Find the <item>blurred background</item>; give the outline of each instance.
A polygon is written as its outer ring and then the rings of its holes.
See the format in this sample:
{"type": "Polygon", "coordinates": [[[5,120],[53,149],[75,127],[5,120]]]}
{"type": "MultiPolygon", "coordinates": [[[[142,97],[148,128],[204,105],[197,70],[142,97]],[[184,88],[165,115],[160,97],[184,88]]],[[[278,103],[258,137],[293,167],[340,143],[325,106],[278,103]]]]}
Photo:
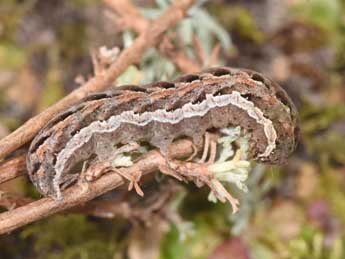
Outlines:
{"type": "MultiPolygon", "coordinates": [[[[174,36],[176,48],[183,51],[194,61],[202,56],[200,66],[224,65],[254,69],[277,81],[289,94],[298,108],[301,121],[300,145],[288,163],[282,166],[255,166],[247,181],[248,193],[232,190],[241,200],[241,211],[233,216],[228,204],[214,204],[207,201],[208,191],[157,177],[145,184],[145,200],[121,190],[94,201],[96,209],[87,209],[50,217],[0,237],[0,258],[160,258],[164,259],[205,258],[213,259],[282,258],[320,258],[340,259],[345,258],[345,32],[345,0],[213,0],[200,2],[190,11],[189,16],[169,33],[174,36]],[[201,47],[195,51],[196,38],[201,47]]],[[[101,0],[0,0],[0,139],[77,87],[82,80],[92,75],[90,52],[103,46],[125,48],[135,39],[135,33],[114,24],[114,14],[101,0]]],[[[155,80],[175,78],[180,72],[169,59],[151,49],[138,65],[132,66],[118,79],[117,83],[143,83],[155,80]]],[[[0,186],[1,190],[28,197],[39,197],[25,176],[0,186]]],[[[169,5],[169,0],[133,0],[147,18],[155,18],[169,5]]],[[[1,210],[12,209],[0,202],[1,210]]]]}

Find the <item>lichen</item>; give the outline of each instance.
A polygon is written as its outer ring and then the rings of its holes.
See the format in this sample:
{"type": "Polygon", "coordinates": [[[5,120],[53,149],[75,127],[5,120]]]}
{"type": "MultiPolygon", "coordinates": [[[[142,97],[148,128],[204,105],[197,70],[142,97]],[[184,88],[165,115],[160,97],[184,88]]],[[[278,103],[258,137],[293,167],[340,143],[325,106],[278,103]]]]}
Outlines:
{"type": "MultiPolygon", "coordinates": [[[[248,189],[245,183],[248,177],[248,174],[251,168],[250,163],[247,159],[248,155],[247,156],[249,145],[248,143],[250,135],[249,134],[241,133],[241,128],[238,126],[222,129],[221,132],[226,135],[222,137],[217,141],[221,145],[221,149],[219,157],[215,163],[211,164],[208,168],[214,175],[215,179],[221,183],[228,184],[235,184],[241,191],[247,192],[248,189]],[[235,151],[233,147],[235,141],[240,147],[235,151]]],[[[208,197],[209,201],[216,202],[218,200],[213,191],[211,191],[208,197]]],[[[216,191],[222,193],[223,189],[218,185],[221,188],[216,191]]]]}

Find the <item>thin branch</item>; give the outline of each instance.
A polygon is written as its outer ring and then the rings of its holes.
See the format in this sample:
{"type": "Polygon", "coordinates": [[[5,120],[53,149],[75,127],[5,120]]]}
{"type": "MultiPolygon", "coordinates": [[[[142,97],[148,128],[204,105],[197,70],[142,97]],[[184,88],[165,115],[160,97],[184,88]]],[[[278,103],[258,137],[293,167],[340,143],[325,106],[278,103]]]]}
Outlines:
{"type": "Polygon", "coordinates": [[[196,55],[199,63],[204,64],[206,63],[205,56],[204,48],[203,47],[200,38],[195,35],[194,34],[192,39],[195,49],[196,55]]]}
{"type": "Polygon", "coordinates": [[[0,191],[0,207],[6,208],[8,210],[12,210],[16,208],[27,204],[31,202],[32,202],[32,200],[31,198],[23,197],[23,196],[7,192],[4,192],[0,191]]]}
{"type": "Polygon", "coordinates": [[[193,61],[189,58],[188,58],[184,52],[173,44],[171,39],[167,36],[165,37],[164,37],[161,43],[158,48],[159,51],[167,58],[176,65],[177,68],[181,71],[185,73],[192,73],[198,71],[200,71],[201,67],[199,64],[193,61]]]}
{"type": "MultiPolygon", "coordinates": [[[[0,235],[14,230],[20,227],[48,216],[84,203],[121,185],[124,184],[123,178],[116,173],[112,172],[104,175],[94,182],[79,182],[68,189],[63,194],[63,199],[60,201],[55,201],[50,198],[44,198],[13,210],[0,214],[0,235]]],[[[154,150],[147,153],[137,162],[131,167],[121,169],[125,174],[132,175],[139,171],[144,175],[157,171],[159,166],[165,165],[165,160],[158,151],[154,150]]],[[[172,144],[169,151],[169,156],[172,158],[180,158],[188,156],[194,152],[192,141],[184,139],[172,144]]]]}
{"type": "Polygon", "coordinates": [[[8,181],[22,175],[25,175],[26,171],[26,155],[25,153],[21,153],[11,158],[4,162],[0,165],[0,184],[8,181]]]}
{"type": "Polygon", "coordinates": [[[151,216],[171,206],[171,202],[178,191],[179,193],[183,188],[176,182],[170,179],[164,183],[159,183],[158,188],[155,192],[143,201],[138,198],[138,202],[132,202],[128,201],[128,193],[124,190],[120,190],[127,193],[119,197],[116,191],[116,197],[111,199],[99,200],[94,200],[68,210],[67,213],[82,213],[86,215],[90,215],[103,218],[109,218],[122,217],[134,221],[138,220],[144,223],[149,223],[151,216]]]}
{"type": "MultiPolygon", "coordinates": [[[[117,15],[119,17],[114,17],[113,20],[117,25],[125,29],[131,29],[139,34],[146,30],[148,27],[152,26],[150,21],[145,18],[140,12],[135,5],[132,4],[130,0],[104,0],[104,3],[108,5],[117,15]]],[[[193,61],[182,51],[173,46],[171,37],[164,35],[158,48],[161,54],[171,60],[177,67],[181,71],[185,73],[191,73],[195,72],[200,71],[201,67],[198,63],[193,61]]]]}
{"type": "Polygon", "coordinates": [[[118,217],[129,219],[133,214],[132,208],[130,206],[129,202],[123,201],[120,202],[112,200],[103,200],[101,201],[91,201],[87,203],[83,206],[84,205],[73,208],[71,210],[72,213],[82,213],[82,214],[96,217],[101,218],[109,218],[107,219],[118,217]]]}
{"type": "Polygon", "coordinates": [[[189,7],[191,7],[195,0],[176,0],[172,6],[157,19],[151,23],[149,27],[133,42],[133,44],[123,51],[118,58],[109,68],[105,70],[103,76],[95,76],[78,89],[74,91],[54,105],[43,112],[27,121],[27,122],[15,131],[0,141],[0,160],[1,160],[21,146],[29,142],[37,133],[52,117],[91,93],[105,89],[122,73],[131,65],[139,62],[143,54],[151,47],[157,45],[160,41],[162,34],[169,28],[173,26],[184,17],[189,7]]]}
{"type": "Polygon", "coordinates": [[[215,66],[218,64],[219,57],[220,51],[221,46],[220,45],[218,42],[213,48],[210,55],[208,63],[210,67],[215,66]]]}
{"type": "MultiPolygon", "coordinates": [[[[110,199],[95,199],[61,212],[63,214],[78,213],[103,218],[109,218],[122,217],[127,219],[140,220],[143,222],[148,221],[153,212],[156,213],[164,207],[169,206],[170,199],[178,192],[182,190],[182,187],[176,182],[171,179],[162,183],[157,183],[158,189],[152,194],[150,193],[149,197],[145,197],[143,201],[138,195],[138,202],[129,201],[128,199],[129,195],[128,190],[124,188],[116,191],[116,196],[110,199]]],[[[25,197],[21,195],[13,193],[0,191],[0,207],[10,210],[29,204],[35,201],[31,198],[25,197]]],[[[144,178],[140,183],[145,186],[145,182],[152,181],[154,176],[152,174],[151,177],[144,178]]],[[[133,193],[132,195],[137,195],[133,193]]]]}
{"type": "Polygon", "coordinates": [[[131,1],[127,0],[103,0],[106,5],[107,5],[120,17],[121,23],[126,29],[132,29],[137,33],[139,34],[146,30],[150,25],[151,22],[144,17],[137,8],[136,6],[131,3],[131,1]]]}

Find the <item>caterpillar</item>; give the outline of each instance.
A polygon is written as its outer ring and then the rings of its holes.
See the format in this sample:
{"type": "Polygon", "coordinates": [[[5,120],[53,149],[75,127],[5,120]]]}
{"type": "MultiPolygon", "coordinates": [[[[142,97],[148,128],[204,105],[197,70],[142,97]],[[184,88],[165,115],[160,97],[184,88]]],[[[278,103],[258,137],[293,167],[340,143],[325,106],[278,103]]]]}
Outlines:
{"type": "Polygon", "coordinates": [[[95,156],[101,161],[106,160],[114,148],[134,142],[139,143],[146,143],[166,154],[170,144],[175,140],[182,137],[192,138],[194,145],[201,145],[205,132],[211,129],[219,129],[237,125],[251,133],[249,153],[251,158],[260,162],[273,163],[283,163],[296,147],[299,127],[297,110],[289,97],[281,87],[261,74],[250,70],[225,67],[219,67],[180,77],[170,82],[162,81],[140,86],[131,85],[116,87],[107,91],[90,95],[78,103],[50,120],[35,137],[31,143],[27,157],[27,166],[29,177],[40,193],[57,199],[61,199],[61,186],[72,184],[77,178],[70,172],[76,165],[95,156]]]}

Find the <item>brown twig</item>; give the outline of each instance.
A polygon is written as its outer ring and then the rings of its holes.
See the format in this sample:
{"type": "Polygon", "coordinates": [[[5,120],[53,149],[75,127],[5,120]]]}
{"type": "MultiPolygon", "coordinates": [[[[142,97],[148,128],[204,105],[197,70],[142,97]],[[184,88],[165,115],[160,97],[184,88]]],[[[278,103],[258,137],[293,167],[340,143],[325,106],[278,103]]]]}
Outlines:
{"type": "MultiPolygon", "coordinates": [[[[143,222],[148,223],[150,216],[154,213],[156,213],[163,208],[169,206],[169,201],[177,192],[182,190],[182,187],[176,182],[171,179],[162,183],[156,183],[159,187],[153,194],[146,197],[145,195],[144,201],[141,197],[137,196],[137,203],[127,199],[132,195],[137,195],[134,193],[129,193],[126,188],[117,190],[115,197],[108,199],[97,199],[84,203],[62,212],[62,214],[77,213],[103,218],[111,218],[120,217],[132,220],[139,220],[143,222]]],[[[26,205],[34,201],[32,198],[25,197],[21,195],[13,193],[0,191],[0,207],[10,210],[26,205]]],[[[145,184],[145,181],[152,181],[153,175],[147,179],[145,178],[142,184],[145,184]]]]}
{"type": "Polygon", "coordinates": [[[26,171],[26,155],[25,153],[21,153],[11,158],[4,162],[0,165],[0,184],[8,181],[22,175],[25,175],[26,171]]]}
{"type": "Polygon", "coordinates": [[[16,208],[27,204],[31,202],[32,202],[32,200],[31,198],[23,197],[23,196],[11,193],[5,192],[0,191],[0,207],[6,208],[8,210],[12,210],[16,208]]]}
{"type": "Polygon", "coordinates": [[[194,34],[192,39],[195,49],[196,56],[197,58],[199,63],[204,64],[205,64],[205,54],[204,49],[201,42],[200,38],[195,35],[194,34]]]}
{"type": "Polygon", "coordinates": [[[151,22],[144,17],[136,7],[136,6],[132,4],[129,0],[104,0],[104,3],[110,7],[118,16],[117,15],[118,20],[116,22],[117,24],[122,26],[123,29],[132,29],[137,33],[139,34],[146,30],[150,25],[151,22]]]}
{"type": "Polygon", "coordinates": [[[159,51],[166,57],[175,64],[177,68],[181,71],[185,73],[192,73],[198,71],[200,71],[201,67],[202,66],[198,64],[200,63],[195,62],[186,56],[186,54],[173,44],[171,38],[167,36],[165,37],[164,37],[161,43],[158,48],[159,51]]]}
{"type": "Polygon", "coordinates": [[[157,19],[150,24],[145,31],[141,33],[131,46],[124,50],[119,56],[117,60],[102,73],[102,76],[95,76],[78,89],[74,91],[54,105],[43,112],[27,121],[27,122],[15,131],[0,141],[0,160],[1,160],[21,146],[30,141],[45,124],[55,115],[89,94],[95,92],[105,89],[122,73],[132,64],[139,62],[143,54],[151,47],[157,45],[160,41],[162,34],[169,28],[173,26],[185,16],[187,10],[196,0],[176,0],[172,6],[157,19]]]}
{"type": "Polygon", "coordinates": [[[98,200],[94,200],[73,208],[67,211],[69,213],[81,213],[103,218],[111,218],[120,217],[128,219],[134,222],[136,221],[140,221],[146,224],[150,224],[150,217],[155,214],[170,207],[171,203],[177,192],[183,191],[183,187],[176,182],[170,179],[162,183],[157,183],[158,187],[153,194],[148,197],[145,197],[144,200],[138,197],[137,202],[131,201],[128,200],[128,192],[124,190],[118,190],[115,197],[111,199],[98,200]],[[126,195],[121,195],[121,192],[126,192],[126,195]],[[120,197],[118,196],[118,192],[120,192],[120,197]]]}
{"type": "MultiPolygon", "coordinates": [[[[88,183],[84,182],[80,182],[68,189],[63,194],[63,199],[60,201],[55,201],[50,198],[44,198],[13,210],[0,214],[0,234],[6,233],[25,225],[40,219],[86,202],[119,186],[123,184],[125,180],[116,173],[114,172],[102,176],[101,178],[93,182],[88,183]]],[[[140,170],[143,174],[143,175],[154,172],[157,170],[160,165],[165,165],[165,160],[158,151],[151,151],[146,154],[136,163],[130,167],[121,169],[128,175],[133,175],[140,170]]],[[[179,158],[186,157],[194,152],[192,141],[184,139],[186,140],[180,140],[170,146],[169,155],[173,158],[179,158]]]]}
{"type": "MultiPolygon", "coordinates": [[[[152,26],[151,22],[145,18],[133,4],[128,0],[104,0],[105,3],[115,12],[117,16],[111,17],[114,22],[120,27],[124,29],[131,29],[139,34],[146,30],[148,27],[152,26]]],[[[195,72],[200,71],[201,65],[187,57],[187,55],[182,51],[173,46],[171,37],[164,35],[160,45],[158,48],[161,54],[170,59],[177,67],[181,71],[185,73],[191,73],[195,72]]]]}
{"type": "Polygon", "coordinates": [[[209,59],[208,64],[210,67],[215,66],[218,64],[220,49],[221,47],[219,43],[217,43],[213,48],[210,55],[209,59]]]}
{"type": "Polygon", "coordinates": [[[102,201],[91,201],[87,203],[84,205],[73,208],[69,211],[67,212],[77,213],[81,213],[85,215],[88,215],[101,218],[109,218],[121,217],[129,219],[132,213],[131,208],[128,202],[124,201],[104,200],[100,200],[102,201]]]}

